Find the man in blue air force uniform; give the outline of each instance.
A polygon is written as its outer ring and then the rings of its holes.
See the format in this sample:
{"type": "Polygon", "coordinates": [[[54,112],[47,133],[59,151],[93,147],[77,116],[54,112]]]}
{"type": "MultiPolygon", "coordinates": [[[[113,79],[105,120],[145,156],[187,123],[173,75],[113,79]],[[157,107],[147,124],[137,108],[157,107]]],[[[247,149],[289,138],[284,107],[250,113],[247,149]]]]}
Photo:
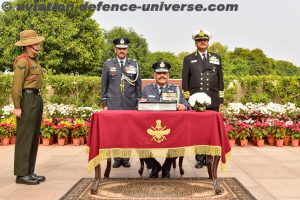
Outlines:
{"type": "MultiPolygon", "coordinates": [[[[164,101],[164,98],[175,96],[176,100],[178,101],[177,108],[180,111],[189,109],[189,103],[185,100],[179,87],[179,86],[172,84],[168,84],[169,74],[169,70],[171,67],[169,63],[162,61],[161,62],[157,62],[153,64],[152,68],[154,69],[154,78],[156,83],[145,86],[143,90],[142,97],[140,101],[144,102],[145,101],[164,101]]],[[[150,174],[150,178],[158,178],[158,174],[162,169],[162,178],[170,178],[170,172],[172,161],[177,158],[168,158],[167,157],[162,167],[160,164],[155,158],[148,158],[144,159],[146,163],[152,170],[150,174]]]]}
{"type": "MultiPolygon", "coordinates": [[[[136,61],[128,58],[126,56],[128,52],[128,46],[130,42],[128,38],[118,38],[113,41],[115,46],[114,50],[117,56],[116,58],[107,60],[103,65],[101,81],[101,88],[102,104],[105,110],[135,110],[137,107],[137,103],[141,96],[141,82],[140,69],[136,61]]],[[[114,168],[117,168],[123,165],[123,167],[130,167],[129,158],[114,158],[115,161],[113,165],[114,168]]]]}

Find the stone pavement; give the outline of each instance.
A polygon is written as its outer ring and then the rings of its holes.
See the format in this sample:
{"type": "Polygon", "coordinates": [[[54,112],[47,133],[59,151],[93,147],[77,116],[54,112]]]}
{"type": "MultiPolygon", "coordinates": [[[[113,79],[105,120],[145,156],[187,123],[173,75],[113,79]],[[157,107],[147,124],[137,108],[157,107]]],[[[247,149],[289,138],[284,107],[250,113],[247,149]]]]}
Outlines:
{"type": "MultiPolygon", "coordinates": [[[[232,151],[233,155],[233,160],[231,161],[227,172],[219,172],[219,177],[235,177],[258,199],[269,200],[273,199],[284,200],[292,200],[300,199],[300,147],[275,147],[267,146],[260,148],[252,146],[245,147],[247,148],[234,147],[232,151]]],[[[81,177],[93,177],[95,173],[87,174],[87,161],[86,146],[77,147],[70,145],[61,147],[56,145],[47,146],[40,146],[39,149],[36,168],[36,174],[46,175],[47,181],[36,186],[31,186],[15,184],[15,178],[13,174],[14,145],[4,146],[0,146],[0,200],[55,200],[61,198],[81,177]]],[[[184,177],[208,177],[206,168],[198,169],[194,168],[194,157],[185,157],[183,162],[185,173],[184,177]]],[[[139,177],[137,171],[139,167],[139,159],[131,159],[132,168],[127,169],[121,168],[111,170],[111,177],[139,177]]],[[[171,171],[171,177],[180,177],[178,168],[171,171]]],[[[150,171],[145,170],[144,177],[148,175],[150,171]]]]}

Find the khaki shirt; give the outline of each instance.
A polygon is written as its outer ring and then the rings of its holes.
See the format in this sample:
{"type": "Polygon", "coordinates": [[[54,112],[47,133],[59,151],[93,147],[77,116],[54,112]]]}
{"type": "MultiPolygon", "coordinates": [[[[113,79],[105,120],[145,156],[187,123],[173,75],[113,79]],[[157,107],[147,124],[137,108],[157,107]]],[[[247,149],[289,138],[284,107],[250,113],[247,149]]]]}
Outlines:
{"type": "Polygon", "coordinates": [[[15,109],[19,109],[22,96],[22,90],[25,89],[31,88],[32,89],[41,89],[42,85],[42,68],[39,62],[34,58],[33,54],[30,53],[25,51],[24,54],[28,55],[28,59],[27,59],[23,57],[17,59],[13,66],[14,72],[13,80],[12,93],[12,97],[15,109]]]}

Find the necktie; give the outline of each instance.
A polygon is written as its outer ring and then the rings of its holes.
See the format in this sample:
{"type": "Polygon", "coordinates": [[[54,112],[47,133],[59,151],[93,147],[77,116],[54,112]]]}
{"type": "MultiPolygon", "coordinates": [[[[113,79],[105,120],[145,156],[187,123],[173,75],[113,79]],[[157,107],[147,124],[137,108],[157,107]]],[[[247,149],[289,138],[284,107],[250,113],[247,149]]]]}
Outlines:
{"type": "Polygon", "coordinates": [[[124,72],[124,61],[120,61],[121,67],[122,72],[124,72]]]}
{"type": "Polygon", "coordinates": [[[160,94],[159,92],[160,97],[162,97],[163,89],[164,89],[161,85],[160,88],[159,87],[160,90],[160,94]]]}
{"type": "Polygon", "coordinates": [[[206,56],[207,55],[203,53],[202,55],[203,57],[203,62],[206,63],[207,61],[206,56]]]}

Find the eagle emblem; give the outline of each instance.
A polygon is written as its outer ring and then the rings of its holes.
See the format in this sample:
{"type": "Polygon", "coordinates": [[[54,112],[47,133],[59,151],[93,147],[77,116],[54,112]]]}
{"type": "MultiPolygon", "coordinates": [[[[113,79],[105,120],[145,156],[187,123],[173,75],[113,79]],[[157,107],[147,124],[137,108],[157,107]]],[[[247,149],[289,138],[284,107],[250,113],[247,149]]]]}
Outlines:
{"type": "Polygon", "coordinates": [[[153,140],[157,142],[157,143],[161,143],[163,141],[168,139],[166,139],[166,135],[168,135],[171,131],[170,129],[166,129],[166,126],[162,127],[161,122],[161,120],[156,120],[156,127],[151,126],[151,128],[149,129],[147,129],[147,133],[152,136],[151,142],[153,140]]]}

